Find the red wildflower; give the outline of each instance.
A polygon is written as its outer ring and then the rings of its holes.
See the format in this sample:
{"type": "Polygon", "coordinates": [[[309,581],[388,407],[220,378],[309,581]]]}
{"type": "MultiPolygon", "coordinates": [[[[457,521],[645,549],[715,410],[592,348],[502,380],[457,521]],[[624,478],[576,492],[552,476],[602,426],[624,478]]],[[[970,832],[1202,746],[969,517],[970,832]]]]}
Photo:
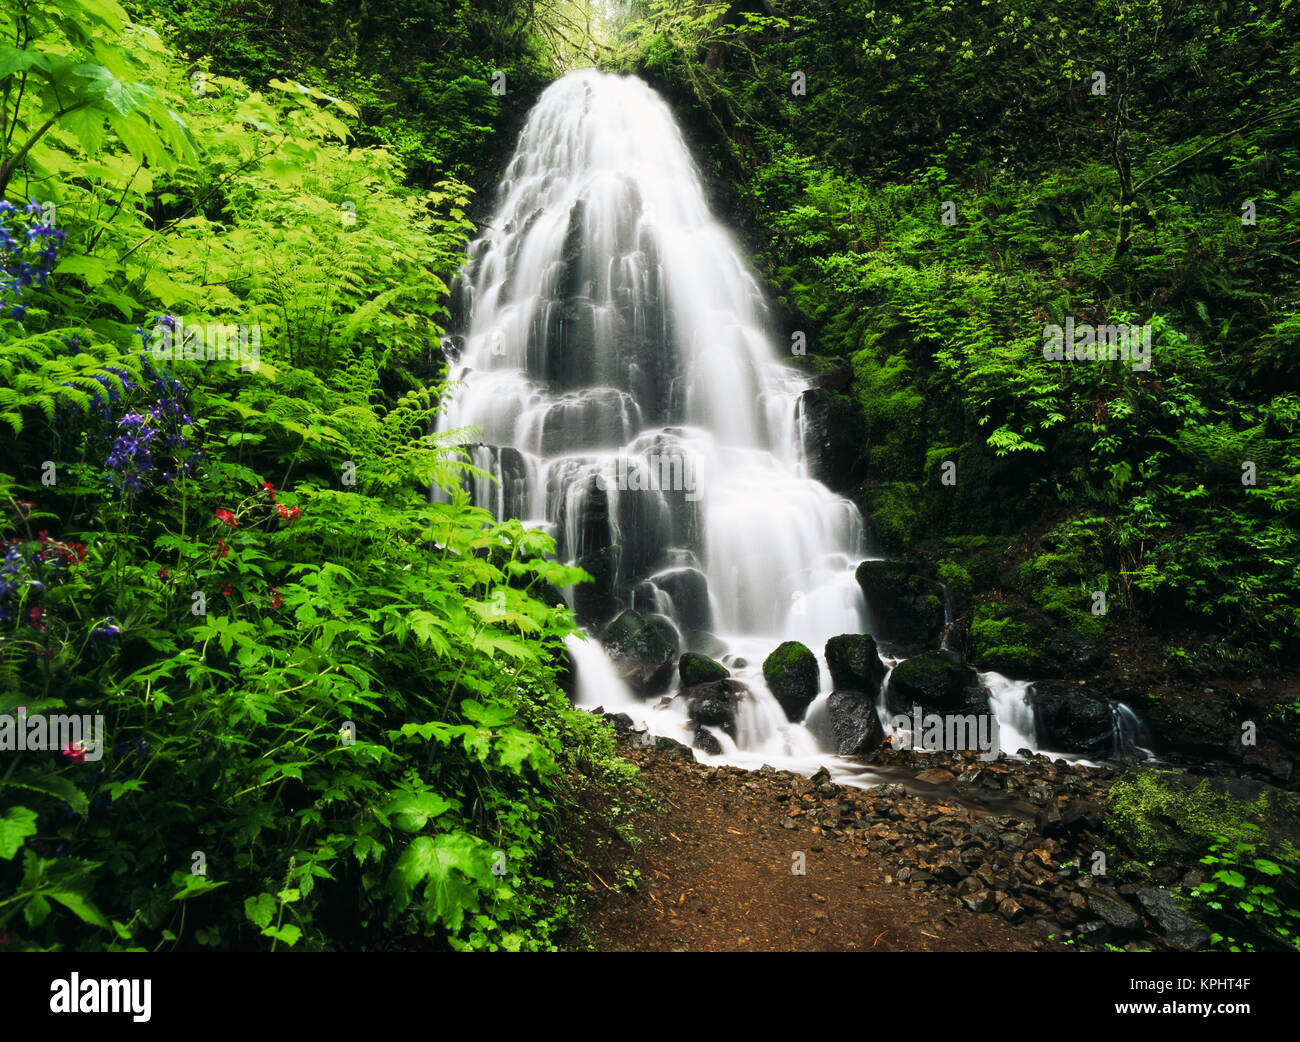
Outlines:
{"type": "Polygon", "coordinates": [[[279,609],[284,604],[278,588],[271,588],[272,597],[270,606],[272,610],[279,609]]]}
{"type": "Polygon", "coordinates": [[[301,510],[297,507],[287,508],[281,504],[277,504],[276,508],[282,519],[286,521],[296,519],[300,516],[301,510]]]}
{"type": "Polygon", "coordinates": [[[160,578],[165,579],[169,578],[169,570],[165,568],[161,569],[159,574],[160,578]]]}
{"type": "Polygon", "coordinates": [[[70,743],[62,750],[62,754],[75,764],[81,764],[85,762],[85,752],[83,742],[70,743]]]}
{"type": "Polygon", "coordinates": [[[231,596],[233,591],[230,583],[223,583],[220,588],[220,592],[225,596],[231,596]]]}
{"type": "Polygon", "coordinates": [[[214,512],[214,516],[219,520],[227,524],[233,529],[237,529],[237,522],[233,513],[225,509],[219,509],[214,512]]]}
{"type": "Polygon", "coordinates": [[[261,486],[268,495],[273,504],[275,501],[276,490],[270,482],[262,481],[261,486]]]}
{"type": "Polygon", "coordinates": [[[223,539],[219,537],[218,540],[218,548],[213,557],[214,560],[226,557],[229,551],[229,547],[225,544],[223,539]]]}

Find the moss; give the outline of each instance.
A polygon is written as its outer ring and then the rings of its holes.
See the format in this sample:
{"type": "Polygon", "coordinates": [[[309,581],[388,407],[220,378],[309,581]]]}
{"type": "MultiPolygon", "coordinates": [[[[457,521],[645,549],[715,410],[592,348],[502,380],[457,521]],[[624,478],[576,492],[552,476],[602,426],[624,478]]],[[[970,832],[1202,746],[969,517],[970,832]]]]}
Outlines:
{"type": "Polygon", "coordinates": [[[880,545],[887,550],[898,550],[912,543],[918,522],[916,504],[920,497],[920,489],[913,483],[896,483],[870,490],[866,496],[871,531],[880,545]]]}
{"type": "Polygon", "coordinates": [[[724,666],[712,659],[697,653],[687,652],[682,655],[679,661],[679,671],[683,688],[712,682],[728,678],[731,674],[724,666]]]}
{"type": "Polygon", "coordinates": [[[1013,617],[1013,610],[998,601],[978,605],[975,610],[970,631],[970,656],[981,668],[994,670],[1010,676],[1026,677],[1035,673],[1041,666],[1041,656],[1035,647],[1035,634],[1028,624],[1013,617]]]}
{"type": "Polygon", "coordinates": [[[807,674],[810,668],[815,677],[818,672],[816,657],[808,647],[796,641],[787,641],[778,646],[765,660],[762,667],[764,677],[770,686],[798,673],[807,674]]]}
{"type": "Polygon", "coordinates": [[[1094,643],[1104,640],[1107,624],[1107,615],[1093,615],[1093,591],[1098,588],[1098,575],[1105,575],[1102,566],[1086,559],[1080,551],[1068,552],[1044,552],[1021,564],[1013,573],[1013,586],[1031,604],[1058,622],[1067,626],[1085,640],[1094,643]]]}
{"type": "Polygon", "coordinates": [[[1300,854],[1294,838],[1300,821],[1300,797],[1262,786],[1254,797],[1245,799],[1230,794],[1222,785],[1205,778],[1193,787],[1174,774],[1150,770],[1140,770],[1128,773],[1111,787],[1104,827],[1114,839],[1141,859],[1178,864],[1207,853],[1218,836],[1236,842],[1258,843],[1292,860],[1300,854]]]}
{"type": "Polygon", "coordinates": [[[959,602],[963,602],[969,598],[973,592],[973,583],[971,575],[967,569],[952,561],[941,561],[938,566],[938,573],[941,581],[949,588],[953,595],[959,602]]]}

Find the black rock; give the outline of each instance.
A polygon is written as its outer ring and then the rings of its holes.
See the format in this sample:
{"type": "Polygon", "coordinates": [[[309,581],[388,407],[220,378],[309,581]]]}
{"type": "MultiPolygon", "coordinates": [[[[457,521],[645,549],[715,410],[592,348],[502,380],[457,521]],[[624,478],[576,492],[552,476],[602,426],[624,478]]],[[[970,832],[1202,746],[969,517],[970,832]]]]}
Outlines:
{"type": "Polygon", "coordinates": [[[830,732],[838,754],[845,756],[864,755],[878,748],[885,738],[875,707],[875,697],[861,691],[845,689],[833,691],[827,703],[830,732]]]}
{"type": "Polygon", "coordinates": [[[915,704],[924,711],[937,713],[962,712],[973,709],[987,710],[987,698],[978,685],[978,678],[970,668],[954,661],[943,652],[928,652],[899,663],[890,676],[886,694],[886,705],[891,712],[909,714],[915,704]]]}
{"type": "Polygon", "coordinates": [[[1038,740],[1041,746],[1055,751],[1104,756],[1112,753],[1114,728],[1113,712],[1110,703],[1079,687],[1062,682],[1041,681],[1029,686],[1026,699],[1033,710],[1038,740]]]}
{"type": "Polygon", "coordinates": [[[1088,910],[1118,931],[1129,932],[1138,930],[1141,925],[1140,915],[1129,904],[1117,895],[1111,892],[1094,888],[1087,895],[1088,910]]]}
{"type": "Polygon", "coordinates": [[[694,741],[694,746],[709,755],[720,755],[723,751],[723,747],[716,737],[704,727],[700,727],[695,730],[694,741]]]}
{"type": "Polygon", "coordinates": [[[654,619],[631,610],[625,610],[607,626],[601,636],[602,643],[608,651],[615,669],[621,678],[639,695],[646,697],[667,691],[671,685],[673,662],[677,651],[654,619]]]}
{"type": "Polygon", "coordinates": [[[1189,915],[1176,895],[1165,889],[1153,888],[1138,888],[1136,897],[1149,917],[1157,923],[1161,931],[1171,943],[1183,950],[1200,950],[1209,943],[1209,935],[1189,915]]]}
{"type": "Polygon", "coordinates": [[[878,692],[887,669],[879,656],[875,641],[870,635],[844,634],[830,639],[825,646],[824,653],[835,689],[845,689],[863,692],[878,692]]]}
{"type": "Polygon", "coordinates": [[[941,584],[924,576],[918,567],[902,561],[862,561],[854,575],[865,596],[877,639],[897,645],[904,651],[937,648],[944,627],[945,615],[941,584]]]}
{"type": "Polygon", "coordinates": [[[819,388],[809,388],[800,395],[796,407],[798,424],[803,443],[804,454],[811,476],[826,483],[832,474],[832,398],[826,391],[819,388]]]}
{"type": "Polygon", "coordinates": [[[684,688],[679,696],[687,703],[691,720],[698,725],[717,726],[735,740],[736,737],[736,713],[740,699],[748,693],[743,683],[728,677],[721,679],[684,688]]]}
{"type": "Polygon", "coordinates": [[[650,577],[650,581],[671,598],[676,621],[683,630],[708,630],[712,625],[707,578],[700,570],[692,567],[679,567],[659,572],[650,577]]]}

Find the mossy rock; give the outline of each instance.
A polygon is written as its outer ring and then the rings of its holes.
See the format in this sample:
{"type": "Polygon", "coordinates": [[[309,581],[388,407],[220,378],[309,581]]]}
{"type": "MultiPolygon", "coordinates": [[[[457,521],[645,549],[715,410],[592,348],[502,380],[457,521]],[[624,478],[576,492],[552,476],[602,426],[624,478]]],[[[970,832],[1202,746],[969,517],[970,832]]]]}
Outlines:
{"type": "Polygon", "coordinates": [[[917,566],[901,561],[874,560],[862,562],[854,575],[865,597],[877,640],[891,644],[904,653],[938,647],[946,616],[939,583],[923,575],[917,566]]]}
{"type": "Polygon", "coordinates": [[[967,648],[969,660],[982,670],[993,670],[1014,679],[1075,678],[1097,667],[1102,659],[1101,648],[1070,629],[1061,627],[1045,616],[1021,604],[1007,601],[990,601],[975,605],[967,648]]]}
{"type": "Polygon", "coordinates": [[[1030,679],[1043,674],[1043,656],[1040,648],[1044,638],[1039,628],[1029,624],[1026,613],[1002,602],[990,602],[976,606],[972,619],[968,644],[968,653],[971,661],[984,670],[993,670],[1015,679],[1030,679]]]}
{"type": "Polygon", "coordinates": [[[1085,642],[1096,643],[1105,639],[1108,614],[1094,614],[1095,588],[1104,569],[1099,563],[1091,562],[1078,552],[1043,552],[1017,566],[1008,578],[1011,586],[1027,603],[1062,626],[1067,627],[1085,642]]]}
{"type": "Polygon", "coordinates": [[[824,653],[830,672],[834,689],[873,693],[878,692],[887,670],[879,655],[874,639],[866,634],[845,634],[830,638],[825,646],[824,653]]]}
{"type": "Polygon", "coordinates": [[[796,641],[788,641],[779,645],[765,660],[762,667],[764,678],[770,690],[782,707],[790,721],[797,722],[802,718],[808,706],[816,697],[820,686],[819,669],[815,654],[804,645],[796,641]]]}
{"type": "Polygon", "coordinates": [[[1140,859],[1169,864],[1191,864],[1208,852],[1219,836],[1229,841],[1259,844],[1259,856],[1274,854],[1293,863],[1300,858],[1300,796],[1261,782],[1243,778],[1196,778],[1172,772],[1139,769],[1128,772],[1110,788],[1103,825],[1112,838],[1140,859]]]}
{"type": "Polygon", "coordinates": [[[677,664],[682,687],[686,688],[728,678],[730,673],[725,666],[704,655],[690,652],[685,652],[677,664]]]}
{"type": "Polygon", "coordinates": [[[899,663],[890,676],[887,688],[886,703],[891,712],[908,714],[914,705],[928,712],[963,712],[970,709],[987,709],[987,696],[978,685],[978,678],[971,669],[941,652],[927,652],[899,663]]]}

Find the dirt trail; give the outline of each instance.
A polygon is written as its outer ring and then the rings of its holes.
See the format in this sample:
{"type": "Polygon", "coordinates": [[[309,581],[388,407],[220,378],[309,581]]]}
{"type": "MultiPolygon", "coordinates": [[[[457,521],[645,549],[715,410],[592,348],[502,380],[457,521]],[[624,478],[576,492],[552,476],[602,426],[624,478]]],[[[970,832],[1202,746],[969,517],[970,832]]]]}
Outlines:
{"type": "MultiPolygon", "coordinates": [[[[602,878],[586,922],[590,941],[600,951],[989,951],[1061,949],[1036,926],[969,911],[949,889],[887,864],[869,830],[887,828],[888,815],[852,819],[857,827],[823,829],[824,813],[801,811],[797,788],[807,783],[786,773],[708,767],[675,751],[643,750],[628,742],[624,752],[640,768],[660,807],[637,824],[656,837],[633,857],[641,877],[636,889],[612,891],[602,878]]],[[[868,809],[878,806],[856,789],[837,788],[831,804],[868,809]]],[[[961,813],[958,807],[939,801],[923,813],[961,813]]]]}

